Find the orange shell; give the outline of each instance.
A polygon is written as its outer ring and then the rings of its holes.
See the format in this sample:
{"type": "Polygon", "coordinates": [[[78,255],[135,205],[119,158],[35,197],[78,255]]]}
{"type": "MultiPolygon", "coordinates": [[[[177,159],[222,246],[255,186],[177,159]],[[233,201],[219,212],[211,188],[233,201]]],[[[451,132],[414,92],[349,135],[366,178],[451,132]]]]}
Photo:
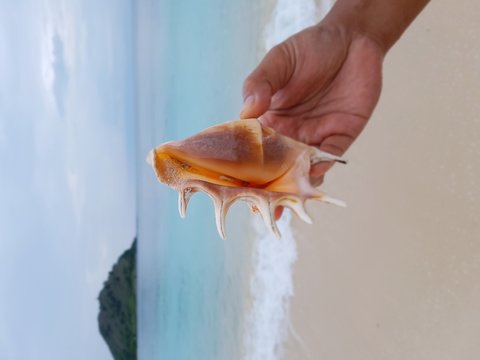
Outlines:
{"type": "Polygon", "coordinates": [[[268,227],[280,237],[273,215],[276,206],[290,207],[304,222],[312,223],[304,208],[304,204],[307,199],[314,199],[342,205],[344,203],[327,196],[312,186],[309,180],[310,165],[322,161],[345,161],[335,156],[282,135],[263,125],[256,119],[232,121],[214,126],[183,140],[164,143],[150,152],[148,159],[154,169],[159,181],[179,191],[179,213],[184,218],[189,198],[197,191],[204,191],[214,200],[217,226],[220,236],[225,239],[224,224],[226,213],[233,202],[240,199],[249,203],[254,211],[259,211],[268,227]]]}

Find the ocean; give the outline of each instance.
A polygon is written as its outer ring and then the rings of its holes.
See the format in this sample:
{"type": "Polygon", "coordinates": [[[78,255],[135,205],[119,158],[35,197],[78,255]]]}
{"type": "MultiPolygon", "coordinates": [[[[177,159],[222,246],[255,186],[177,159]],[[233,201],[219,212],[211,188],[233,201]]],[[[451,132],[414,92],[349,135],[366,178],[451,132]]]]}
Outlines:
{"type": "Polygon", "coordinates": [[[258,37],[262,35],[259,17],[260,8],[252,2],[228,2],[219,0],[206,2],[139,2],[137,15],[138,23],[137,43],[138,63],[138,227],[139,246],[138,251],[139,359],[226,359],[241,352],[248,287],[251,234],[248,210],[245,205],[236,205],[229,212],[226,227],[228,240],[224,241],[217,234],[211,201],[205,194],[198,194],[192,199],[185,219],[180,219],[177,208],[177,194],[159,183],[144,159],[150,149],[164,141],[183,138],[213,124],[237,118],[242,102],[241,91],[242,81],[258,60],[257,55],[258,37]]]}
{"type": "Polygon", "coordinates": [[[296,243],[289,225],[290,213],[280,220],[284,235],[280,241],[267,233],[260,223],[254,226],[253,216],[245,204],[235,205],[228,215],[226,241],[221,240],[216,232],[212,202],[203,194],[195,195],[189,206],[186,219],[180,219],[177,209],[177,193],[158,183],[143,159],[150,149],[164,141],[183,138],[211,125],[237,118],[242,102],[241,94],[242,82],[269,48],[295,32],[316,22],[321,12],[313,0],[268,2],[211,0],[204,2],[139,2],[137,11],[138,158],[137,172],[139,259],[138,279],[139,359],[281,359],[282,344],[288,333],[289,300],[293,294],[293,268],[296,258],[296,243]]]}

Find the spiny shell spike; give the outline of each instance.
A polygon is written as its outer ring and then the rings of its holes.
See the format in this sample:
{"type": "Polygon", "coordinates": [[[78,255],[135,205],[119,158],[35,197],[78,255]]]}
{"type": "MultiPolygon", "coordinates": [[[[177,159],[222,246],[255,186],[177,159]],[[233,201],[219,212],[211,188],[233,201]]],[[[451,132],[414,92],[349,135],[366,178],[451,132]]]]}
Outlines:
{"type": "Polygon", "coordinates": [[[324,194],[318,199],[321,201],[332,204],[342,207],[346,207],[347,206],[345,202],[341,200],[339,200],[324,194]]]}
{"type": "Polygon", "coordinates": [[[309,224],[312,224],[313,222],[311,218],[307,212],[304,206],[304,201],[293,201],[285,199],[284,203],[283,205],[290,208],[300,219],[309,224]]]}
{"type": "Polygon", "coordinates": [[[183,189],[178,192],[179,195],[178,202],[179,211],[181,218],[185,218],[188,203],[193,194],[194,194],[195,190],[189,187],[183,189]]]}
{"type": "Polygon", "coordinates": [[[226,239],[225,230],[225,219],[229,208],[231,203],[226,202],[219,199],[214,199],[215,214],[217,230],[221,238],[224,240],[226,239]]]}
{"type": "Polygon", "coordinates": [[[258,208],[263,219],[265,224],[277,238],[281,239],[281,235],[276,224],[275,218],[274,215],[275,206],[271,206],[271,204],[268,200],[264,200],[257,203],[256,204],[257,208],[258,208]]]}
{"type": "Polygon", "coordinates": [[[312,165],[320,162],[327,161],[335,161],[344,164],[348,163],[347,162],[346,160],[338,156],[336,156],[318,149],[319,148],[313,148],[314,150],[314,155],[312,156],[310,161],[312,165]]]}

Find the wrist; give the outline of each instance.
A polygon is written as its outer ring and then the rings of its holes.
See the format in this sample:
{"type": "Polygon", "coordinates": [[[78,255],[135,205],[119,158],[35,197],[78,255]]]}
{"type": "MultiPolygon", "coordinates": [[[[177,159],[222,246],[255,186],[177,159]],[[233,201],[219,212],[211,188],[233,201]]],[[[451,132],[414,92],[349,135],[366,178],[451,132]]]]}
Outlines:
{"type": "Polygon", "coordinates": [[[400,37],[416,16],[423,8],[427,4],[429,0],[338,0],[331,10],[321,22],[320,26],[334,26],[341,27],[354,36],[357,35],[364,36],[377,43],[385,54],[400,37]]]}

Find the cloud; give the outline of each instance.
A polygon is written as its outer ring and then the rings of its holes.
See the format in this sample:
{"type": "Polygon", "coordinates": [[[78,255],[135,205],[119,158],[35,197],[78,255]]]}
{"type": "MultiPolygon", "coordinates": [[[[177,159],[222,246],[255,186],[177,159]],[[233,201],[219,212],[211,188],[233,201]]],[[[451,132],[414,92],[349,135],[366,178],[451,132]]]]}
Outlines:
{"type": "Polygon", "coordinates": [[[5,241],[0,241],[0,295],[3,288],[9,296],[0,296],[0,359],[108,359],[108,351],[97,331],[96,316],[98,310],[97,295],[114,261],[130,245],[135,233],[135,207],[132,156],[126,151],[134,133],[128,132],[134,119],[127,109],[132,83],[122,80],[132,71],[125,59],[114,55],[119,53],[128,55],[130,50],[124,40],[130,29],[130,8],[112,0],[99,10],[95,2],[67,1],[27,1],[27,5],[13,2],[0,2],[0,37],[15,33],[15,41],[0,42],[0,49],[17,61],[7,61],[0,51],[0,71],[6,75],[0,84],[0,106],[0,128],[0,146],[8,149],[0,152],[0,165],[7,165],[8,173],[0,176],[0,235],[5,241]],[[112,26],[110,44],[98,32],[106,23],[112,26]],[[116,53],[102,56],[107,50],[116,53]],[[13,10],[17,14],[14,19],[10,19],[13,10]],[[7,95],[8,103],[3,102],[7,95]]]}
{"type": "Polygon", "coordinates": [[[60,36],[58,32],[55,32],[52,40],[53,44],[53,48],[54,60],[52,65],[54,73],[53,92],[55,100],[60,116],[64,116],[65,102],[65,98],[68,87],[68,74],[65,61],[64,52],[64,46],[63,41],[60,36]]]}
{"type": "Polygon", "coordinates": [[[66,92],[68,88],[68,72],[65,54],[65,39],[62,38],[62,33],[66,33],[61,27],[61,23],[55,23],[51,16],[45,16],[44,28],[41,41],[41,56],[42,78],[47,98],[56,109],[61,117],[64,116],[66,92]]]}
{"type": "Polygon", "coordinates": [[[53,40],[54,33],[54,29],[53,24],[49,21],[44,22],[44,29],[41,40],[41,56],[42,78],[46,93],[52,103],[54,101],[53,90],[53,86],[55,75],[54,71],[53,64],[55,60],[53,40]]]}

